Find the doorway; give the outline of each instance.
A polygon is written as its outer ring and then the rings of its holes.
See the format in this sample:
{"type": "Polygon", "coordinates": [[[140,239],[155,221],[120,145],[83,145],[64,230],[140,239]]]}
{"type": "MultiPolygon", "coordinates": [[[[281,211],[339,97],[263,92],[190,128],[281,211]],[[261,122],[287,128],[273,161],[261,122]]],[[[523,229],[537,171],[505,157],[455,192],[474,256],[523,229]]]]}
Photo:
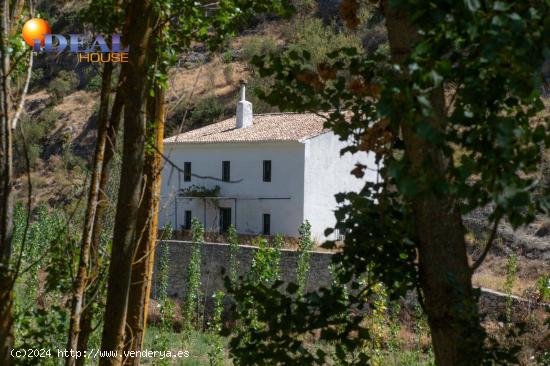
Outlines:
{"type": "Polygon", "coordinates": [[[231,224],[232,212],[231,208],[224,208],[220,207],[220,222],[219,226],[220,230],[220,233],[226,233],[229,228],[231,224]]]}

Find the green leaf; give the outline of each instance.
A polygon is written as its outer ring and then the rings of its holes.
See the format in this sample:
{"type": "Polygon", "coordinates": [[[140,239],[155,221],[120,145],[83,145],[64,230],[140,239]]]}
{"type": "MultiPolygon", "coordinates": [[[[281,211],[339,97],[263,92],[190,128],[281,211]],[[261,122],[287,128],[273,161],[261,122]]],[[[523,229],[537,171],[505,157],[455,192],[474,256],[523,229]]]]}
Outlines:
{"type": "Polygon", "coordinates": [[[464,0],[464,2],[467,8],[472,12],[478,11],[480,7],[480,3],[479,0],[464,0]]]}
{"type": "Polygon", "coordinates": [[[510,9],[511,5],[501,1],[496,1],[493,6],[493,9],[496,11],[506,11],[510,9]]]}

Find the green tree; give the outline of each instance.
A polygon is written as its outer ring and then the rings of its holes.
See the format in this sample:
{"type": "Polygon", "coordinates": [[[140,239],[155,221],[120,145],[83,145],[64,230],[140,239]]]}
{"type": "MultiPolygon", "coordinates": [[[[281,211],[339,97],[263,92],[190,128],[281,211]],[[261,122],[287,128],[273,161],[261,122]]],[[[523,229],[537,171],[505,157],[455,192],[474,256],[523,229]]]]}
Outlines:
{"type": "MultiPolygon", "coordinates": [[[[430,327],[436,365],[476,365],[503,362],[506,355],[497,348],[489,348],[478,311],[477,293],[472,287],[472,275],[490,250],[499,220],[506,219],[515,227],[529,223],[537,212],[549,212],[549,197],[535,200],[532,195],[542,148],[549,146],[548,119],[532,121],[544,107],[540,97],[539,72],[548,43],[550,6],[549,2],[455,1],[401,0],[380,2],[389,38],[390,57],[382,53],[368,54],[355,48],[344,48],[328,55],[329,60],[315,68],[310,65],[311,53],[293,50],[254,60],[261,76],[273,76],[277,82],[262,98],[283,108],[298,111],[328,111],[326,125],[351,145],[342,152],[372,151],[383,164],[381,183],[367,183],[360,193],[339,194],[336,199],[344,205],[337,213],[337,229],[347,233],[343,250],[334,257],[341,283],[350,283],[353,290],[363,296],[371,293],[373,284],[382,283],[392,300],[416,288],[430,327]],[[490,217],[492,233],[482,255],[469,266],[461,215],[491,203],[494,210],[490,217]],[[370,279],[364,286],[356,279],[368,270],[370,279]]],[[[299,334],[323,328],[323,338],[337,341],[337,356],[345,363],[361,343],[353,340],[368,336],[368,330],[361,327],[361,314],[353,314],[344,319],[335,315],[346,311],[335,288],[325,289],[318,294],[307,294],[304,300],[291,301],[271,288],[257,290],[256,306],[270,310],[257,312],[269,326],[255,337],[256,343],[238,347],[232,354],[236,359],[253,364],[283,359],[294,364],[324,363],[324,352],[311,353],[293,345],[299,334]],[[274,342],[270,335],[285,333],[274,342]]],[[[359,24],[360,1],[342,1],[340,10],[347,26],[355,29],[359,24]]],[[[349,295],[350,306],[363,307],[362,296],[349,295]]],[[[367,167],[359,165],[351,173],[362,178],[367,167]]],[[[238,299],[250,290],[243,287],[234,295],[238,299]]],[[[367,355],[356,362],[365,365],[367,355]]]]}
{"type": "Polygon", "coordinates": [[[231,224],[227,233],[228,237],[229,249],[230,254],[229,263],[229,278],[232,284],[236,284],[238,279],[239,265],[238,255],[239,251],[239,241],[235,226],[231,224]]]}
{"type": "MultiPolygon", "coordinates": [[[[123,36],[130,48],[128,62],[122,66],[123,84],[120,88],[124,107],[124,142],[120,186],[118,197],[109,274],[107,298],[102,341],[102,350],[121,351],[123,346],[128,312],[134,314],[130,319],[132,335],[137,328],[140,335],[144,332],[138,329],[144,327],[143,300],[129,302],[133,260],[136,248],[146,247],[138,244],[140,237],[138,227],[144,216],[156,217],[155,203],[140,207],[140,191],[155,192],[150,179],[142,179],[148,170],[154,172],[156,168],[147,165],[157,164],[159,159],[149,159],[151,152],[162,147],[149,141],[156,131],[155,140],[162,142],[161,122],[152,127],[147,122],[149,116],[162,114],[157,107],[154,114],[150,103],[156,101],[156,106],[165,104],[163,98],[158,97],[167,86],[168,71],[177,61],[178,55],[187,50],[193,42],[202,42],[210,49],[216,48],[226,38],[232,34],[248,19],[255,14],[271,11],[281,14],[288,12],[286,0],[271,1],[231,0],[210,4],[180,0],[126,1],[125,25],[123,36]]],[[[147,286],[142,286],[131,293],[135,298],[146,299],[147,286]]],[[[100,365],[121,365],[121,357],[101,359],[100,365]]],[[[154,235],[148,235],[147,248],[153,248],[154,235]]],[[[151,265],[142,272],[150,273],[151,265]]],[[[100,13],[107,8],[99,7],[100,13]]],[[[156,121],[163,122],[163,116],[156,121]]],[[[127,362],[140,362],[133,359],[127,362]]]]}
{"type": "Polygon", "coordinates": [[[296,274],[296,282],[298,286],[298,294],[301,296],[305,294],[307,286],[307,277],[310,267],[310,252],[313,244],[311,236],[311,224],[307,220],[302,224],[300,225],[299,230],[300,237],[298,247],[298,258],[296,274]]]}
{"type": "Polygon", "coordinates": [[[190,332],[194,329],[200,330],[199,323],[200,311],[199,311],[202,294],[201,287],[201,248],[204,243],[204,226],[195,218],[192,219],[192,240],[193,240],[191,256],[187,270],[187,284],[185,296],[183,316],[184,318],[184,328],[185,336],[188,337],[190,332]]]}

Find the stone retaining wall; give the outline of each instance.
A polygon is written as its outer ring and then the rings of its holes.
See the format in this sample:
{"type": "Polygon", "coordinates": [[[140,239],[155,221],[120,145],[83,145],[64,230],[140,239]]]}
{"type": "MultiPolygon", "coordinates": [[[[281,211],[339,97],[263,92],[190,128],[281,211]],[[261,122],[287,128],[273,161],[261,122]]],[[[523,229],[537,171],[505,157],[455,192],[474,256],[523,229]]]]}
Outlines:
{"type": "MultiPolygon", "coordinates": [[[[222,270],[227,271],[229,260],[229,244],[205,243],[202,248],[201,274],[202,290],[206,300],[206,314],[210,313],[212,306],[212,294],[219,289],[225,291],[222,270]]],[[[180,300],[184,298],[187,280],[187,269],[192,247],[190,242],[171,240],[168,242],[169,256],[169,271],[168,292],[169,296],[180,300]]],[[[332,278],[329,268],[333,254],[326,252],[312,252],[310,259],[310,269],[307,280],[307,291],[313,291],[330,285],[332,278]]],[[[487,289],[481,289],[480,308],[490,318],[496,319],[506,311],[507,296],[502,293],[487,289]]],[[[282,249],[281,254],[281,272],[282,280],[286,282],[295,282],[296,274],[297,251],[282,249]]],[[[239,275],[245,275],[251,267],[252,260],[257,248],[250,246],[241,246],[238,254],[239,268],[239,275]]],[[[523,313],[548,305],[540,304],[512,295],[512,306],[514,314],[523,313]]],[[[155,269],[155,275],[159,262],[162,248],[159,244],[157,251],[155,269]]],[[[157,290],[156,275],[153,280],[152,296],[156,297],[157,290]]]]}

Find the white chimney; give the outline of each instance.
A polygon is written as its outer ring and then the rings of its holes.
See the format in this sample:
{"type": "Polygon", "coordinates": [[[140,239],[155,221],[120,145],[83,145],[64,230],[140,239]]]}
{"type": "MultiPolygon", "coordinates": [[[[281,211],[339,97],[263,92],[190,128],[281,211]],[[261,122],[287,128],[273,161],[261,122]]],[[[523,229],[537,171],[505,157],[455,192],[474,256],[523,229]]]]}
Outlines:
{"type": "Polygon", "coordinates": [[[251,127],[253,124],[253,119],[252,104],[246,100],[245,96],[246,90],[246,83],[241,80],[240,89],[240,100],[237,105],[236,116],[236,128],[242,128],[251,127]]]}

